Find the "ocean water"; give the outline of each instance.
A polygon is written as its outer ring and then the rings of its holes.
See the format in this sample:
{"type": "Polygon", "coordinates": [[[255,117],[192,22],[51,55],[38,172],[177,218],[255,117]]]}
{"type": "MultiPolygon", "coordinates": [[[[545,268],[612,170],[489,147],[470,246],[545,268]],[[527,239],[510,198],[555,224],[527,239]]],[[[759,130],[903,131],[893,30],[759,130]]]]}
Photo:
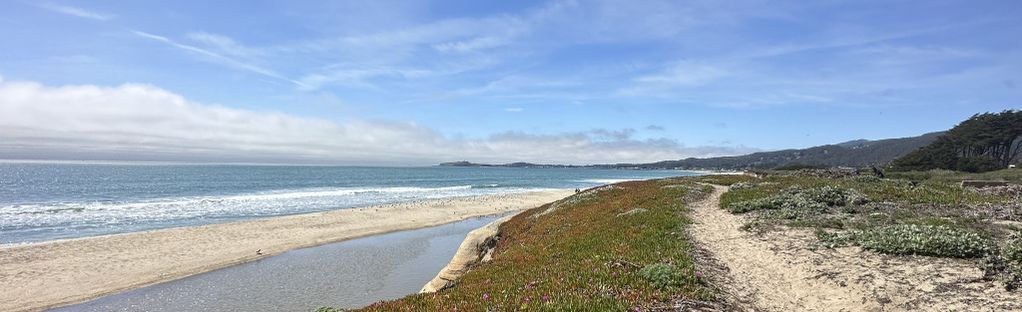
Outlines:
{"type": "Polygon", "coordinates": [[[695,174],[691,172],[669,170],[655,171],[566,168],[537,169],[515,168],[416,167],[273,166],[255,165],[184,165],[38,163],[0,162],[0,244],[21,243],[139,231],[173,227],[219,223],[252,218],[285,215],[416,200],[520,192],[559,188],[584,188],[622,181],[695,174]]]}

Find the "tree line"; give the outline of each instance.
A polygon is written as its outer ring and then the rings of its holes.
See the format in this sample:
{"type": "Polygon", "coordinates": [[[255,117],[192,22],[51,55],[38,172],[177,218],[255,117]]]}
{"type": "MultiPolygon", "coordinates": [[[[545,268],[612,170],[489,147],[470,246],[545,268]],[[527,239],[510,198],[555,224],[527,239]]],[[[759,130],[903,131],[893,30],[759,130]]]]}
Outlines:
{"type": "Polygon", "coordinates": [[[999,113],[989,113],[977,114],[962,122],[947,132],[933,143],[906,155],[892,162],[892,170],[918,170],[945,169],[972,172],[981,172],[1001,169],[1019,161],[1019,156],[1022,151],[1022,110],[1006,110],[999,113]]]}

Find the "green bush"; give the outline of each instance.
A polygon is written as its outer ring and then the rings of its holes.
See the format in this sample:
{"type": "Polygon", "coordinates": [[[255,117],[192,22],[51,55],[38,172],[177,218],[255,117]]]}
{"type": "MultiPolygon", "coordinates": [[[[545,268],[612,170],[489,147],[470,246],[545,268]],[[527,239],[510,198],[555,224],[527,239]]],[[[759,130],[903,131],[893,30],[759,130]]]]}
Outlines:
{"type": "Polygon", "coordinates": [[[1001,251],[1001,256],[1006,263],[1006,273],[1003,281],[1007,290],[1015,290],[1022,287],[1022,237],[1016,237],[1009,241],[1001,251]]]}
{"type": "Polygon", "coordinates": [[[855,236],[854,233],[833,233],[821,230],[817,230],[815,234],[821,243],[824,247],[831,248],[847,246],[854,243],[855,236]]]}
{"type": "Polygon", "coordinates": [[[1022,237],[1016,237],[1008,241],[1004,248],[1002,248],[1001,253],[1002,256],[1007,262],[1012,263],[1022,268],[1022,237]]]}
{"type": "Polygon", "coordinates": [[[853,238],[856,244],[866,249],[888,254],[911,255],[920,255],[946,257],[971,258],[983,256],[989,251],[990,241],[975,233],[943,225],[931,225],[902,224],[871,229],[856,233],[853,238]]]}
{"type": "Polygon", "coordinates": [[[857,191],[829,186],[806,189],[796,187],[788,188],[778,194],[764,198],[737,202],[728,205],[726,209],[734,213],[740,213],[757,210],[765,210],[788,209],[800,211],[796,213],[814,212],[818,213],[834,206],[859,205],[869,202],[865,196],[857,191]]]}
{"type": "Polygon", "coordinates": [[[988,280],[998,279],[1002,281],[1006,290],[1012,291],[1022,287],[1022,237],[1018,236],[1022,233],[1017,233],[997,252],[993,252],[986,258],[984,270],[984,278],[988,280]]]}
{"type": "Polygon", "coordinates": [[[730,185],[730,190],[737,190],[748,189],[756,187],[757,184],[752,182],[738,182],[730,185]]]}

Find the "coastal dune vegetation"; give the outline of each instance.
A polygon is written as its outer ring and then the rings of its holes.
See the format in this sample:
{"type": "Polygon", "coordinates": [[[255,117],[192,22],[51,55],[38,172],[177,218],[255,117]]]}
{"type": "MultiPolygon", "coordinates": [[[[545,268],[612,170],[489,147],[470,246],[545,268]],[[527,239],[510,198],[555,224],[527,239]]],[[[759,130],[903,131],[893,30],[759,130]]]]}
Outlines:
{"type": "Polygon", "coordinates": [[[721,197],[721,207],[733,213],[746,215],[751,220],[744,227],[752,233],[799,228],[812,229],[819,240],[816,246],[828,248],[855,246],[880,254],[907,255],[975,259],[975,265],[984,270],[984,279],[1000,281],[1006,289],[1013,290],[1022,285],[1022,262],[1018,252],[1022,242],[1022,185],[1010,184],[1003,186],[980,188],[963,187],[958,182],[971,178],[996,176],[1016,183],[1022,181],[1022,170],[1007,169],[983,174],[958,173],[948,171],[906,172],[895,175],[903,178],[881,178],[871,175],[849,175],[827,170],[807,170],[771,175],[762,179],[739,177],[730,181],[710,180],[730,185],[730,190],[721,197]]]}
{"type": "MultiPolygon", "coordinates": [[[[689,204],[706,196],[710,188],[686,179],[663,179],[621,183],[587,190],[561,200],[523,212],[503,224],[492,260],[476,267],[457,280],[452,287],[433,293],[415,294],[399,300],[381,302],[365,307],[360,311],[494,311],[517,310],[565,311],[616,311],[672,307],[681,301],[691,304],[713,305],[714,288],[704,281],[695,266],[691,253],[693,247],[687,238],[685,212],[689,204]]],[[[319,311],[337,311],[330,307],[319,311]]]]}

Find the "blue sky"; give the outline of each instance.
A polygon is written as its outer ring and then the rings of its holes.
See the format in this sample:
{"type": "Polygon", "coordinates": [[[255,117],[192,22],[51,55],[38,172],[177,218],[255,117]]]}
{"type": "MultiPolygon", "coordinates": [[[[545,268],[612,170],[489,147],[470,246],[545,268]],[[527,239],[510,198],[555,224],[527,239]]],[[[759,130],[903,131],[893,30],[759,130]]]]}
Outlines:
{"type": "Polygon", "coordinates": [[[316,162],[367,164],[424,164],[442,160],[537,161],[568,163],[647,161],[694,156],[701,157],[826,144],[861,138],[874,139],[909,136],[946,129],[975,113],[1021,107],[1022,90],[1022,3],[1015,1],[452,1],[7,1],[0,5],[0,100],[1,156],[39,158],[115,158],[169,160],[316,162]]]}

